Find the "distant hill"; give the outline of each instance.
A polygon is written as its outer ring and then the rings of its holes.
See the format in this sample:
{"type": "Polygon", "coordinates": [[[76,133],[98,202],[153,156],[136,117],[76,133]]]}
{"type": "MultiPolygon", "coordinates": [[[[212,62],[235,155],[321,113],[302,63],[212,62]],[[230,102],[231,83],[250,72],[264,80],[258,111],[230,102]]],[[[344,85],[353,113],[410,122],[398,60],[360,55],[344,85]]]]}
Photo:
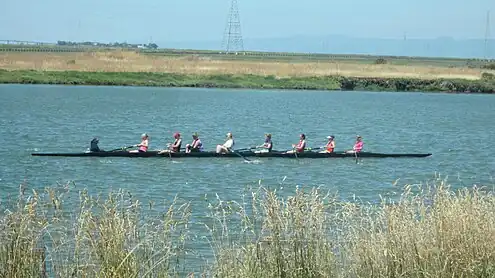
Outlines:
{"type": "MultiPolygon", "coordinates": [[[[294,52],[305,53],[359,54],[379,55],[410,56],[439,57],[466,58],[485,58],[485,43],[483,39],[470,39],[458,40],[448,37],[432,39],[388,39],[366,38],[355,38],[343,36],[293,36],[295,37],[277,38],[244,39],[244,49],[254,51],[294,52]]],[[[169,48],[178,48],[201,49],[221,50],[221,40],[214,41],[166,42],[167,41],[157,42],[160,47],[169,48]]],[[[490,39],[488,45],[489,45],[488,58],[495,59],[495,39],[490,39]]]]}

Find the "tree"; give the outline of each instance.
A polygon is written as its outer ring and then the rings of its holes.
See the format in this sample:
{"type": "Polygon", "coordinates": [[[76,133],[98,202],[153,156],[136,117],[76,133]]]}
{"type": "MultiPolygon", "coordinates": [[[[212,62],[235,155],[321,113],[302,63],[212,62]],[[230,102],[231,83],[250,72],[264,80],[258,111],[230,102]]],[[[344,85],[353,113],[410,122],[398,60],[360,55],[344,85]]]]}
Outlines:
{"type": "Polygon", "coordinates": [[[158,45],[154,43],[150,43],[149,45],[148,43],[148,47],[153,49],[157,49],[158,47],[158,45]]]}

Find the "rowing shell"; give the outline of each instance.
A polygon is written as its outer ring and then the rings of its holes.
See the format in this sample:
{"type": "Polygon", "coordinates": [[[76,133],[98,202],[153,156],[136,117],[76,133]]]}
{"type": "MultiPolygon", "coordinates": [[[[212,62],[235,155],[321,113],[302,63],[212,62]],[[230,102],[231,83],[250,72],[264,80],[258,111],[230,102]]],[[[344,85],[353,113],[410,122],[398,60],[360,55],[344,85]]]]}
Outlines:
{"type": "MultiPolygon", "coordinates": [[[[46,156],[69,157],[168,157],[196,157],[200,158],[209,157],[239,157],[238,153],[245,157],[253,157],[298,158],[357,158],[354,153],[337,152],[331,153],[321,153],[308,151],[301,153],[297,153],[297,156],[293,154],[279,151],[266,152],[262,153],[256,153],[251,151],[237,152],[238,154],[234,153],[220,154],[208,151],[204,152],[196,152],[186,153],[182,152],[178,153],[170,153],[158,154],[159,151],[152,151],[136,153],[131,153],[127,151],[122,151],[104,152],[91,152],[69,153],[32,153],[32,156],[46,156]]],[[[356,155],[360,158],[379,158],[412,157],[427,157],[433,155],[430,153],[408,153],[394,153],[383,153],[361,152],[356,155]]]]}

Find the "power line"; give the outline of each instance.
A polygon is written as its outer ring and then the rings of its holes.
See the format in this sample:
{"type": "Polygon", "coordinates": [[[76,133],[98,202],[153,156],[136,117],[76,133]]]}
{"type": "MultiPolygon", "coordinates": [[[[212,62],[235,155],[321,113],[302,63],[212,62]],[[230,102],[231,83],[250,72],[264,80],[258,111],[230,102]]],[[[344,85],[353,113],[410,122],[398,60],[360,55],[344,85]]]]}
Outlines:
{"type": "Polygon", "coordinates": [[[237,4],[237,0],[232,0],[228,18],[223,37],[222,48],[228,53],[232,51],[244,51],[243,40],[242,36],[240,19],[238,6],[237,4]]]}

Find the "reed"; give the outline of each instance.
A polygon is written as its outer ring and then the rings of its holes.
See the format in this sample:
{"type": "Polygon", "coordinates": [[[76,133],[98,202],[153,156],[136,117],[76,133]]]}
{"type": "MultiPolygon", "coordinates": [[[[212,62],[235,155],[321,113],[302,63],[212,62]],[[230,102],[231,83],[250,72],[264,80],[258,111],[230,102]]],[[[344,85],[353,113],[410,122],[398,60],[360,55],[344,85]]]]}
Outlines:
{"type": "Polygon", "coordinates": [[[306,193],[302,190],[297,190],[294,196],[283,198],[274,190],[261,188],[251,193],[241,204],[233,202],[229,203],[220,201],[214,208],[215,213],[212,218],[220,219],[218,227],[209,229],[214,245],[216,257],[212,270],[216,277],[335,277],[337,273],[336,257],[333,252],[336,243],[329,237],[331,218],[326,211],[328,196],[322,196],[319,190],[313,189],[306,193]],[[226,215],[234,215],[226,220],[226,215]],[[222,231],[218,235],[215,231],[222,231]]]}
{"type": "Polygon", "coordinates": [[[463,189],[453,192],[444,181],[432,187],[406,187],[399,201],[394,203],[384,202],[376,208],[372,217],[366,213],[357,215],[360,221],[351,225],[344,248],[348,254],[350,276],[361,277],[495,277],[495,195],[484,192],[482,188],[463,189]]]}
{"type": "Polygon", "coordinates": [[[44,277],[48,274],[52,277],[169,277],[181,272],[179,266],[187,235],[187,227],[189,214],[188,203],[179,204],[177,199],[172,200],[161,212],[159,218],[143,217],[140,202],[124,191],[110,192],[107,197],[89,195],[87,191],[80,191],[78,204],[74,207],[69,204],[74,201],[67,190],[47,189],[41,194],[33,190],[32,195],[26,196],[22,190],[16,206],[5,212],[0,222],[0,277],[44,277]]]}
{"type": "Polygon", "coordinates": [[[10,52],[0,53],[0,69],[19,70],[65,71],[116,72],[146,72],[200,75],[223,75],[227,74],[238,75],[276,76],[282,78],[292,77],[327,76],[394,78],[441,79],[459,79],[476,80],[481,79],[482,69],[466,67],[446,67],[424,64],[404,65],[361,63],[354,61],[341,61],[325,60],[310,62],[296,62],[265,60],[219,60],[206,56],[162,56],[126,51],[108,51],[106,52],[60,53],[44,52],[10,52]]]}
{"type": "Polygon", "coordinates": [[[495,277],[495,197],[492,191],[479,187],[452,190],[445,180],[437,180],[432,184],[404,186],[400,197],[370,204],[354,200],[343,202],[336,196],[317,188],[298,189],[291,193],[265,187],[249,188],[237,201],[224,201],[218,195],[211,200],[207,199],[206,217],[201,211],[192,221],[193,208],[189,202],[175,198],[160,206],[151,203],[145,205],[124,190],[112,191],[105,196],[89,194],[86,190],[75,192],[70,187],[48,188],[41,193],[33,190],[29,195],[22,187],[18,198],[1,202],[7,209],[0,215],[0,277],[37,277],[48,275],[55,277],[183,277],[197,270],[197,264],[187,260],[187,254],[196,254],[191,248],[201,240],[203,245],[209,244],[211,261],[205,260],[199,275],[211,277],[495,277]]]}

